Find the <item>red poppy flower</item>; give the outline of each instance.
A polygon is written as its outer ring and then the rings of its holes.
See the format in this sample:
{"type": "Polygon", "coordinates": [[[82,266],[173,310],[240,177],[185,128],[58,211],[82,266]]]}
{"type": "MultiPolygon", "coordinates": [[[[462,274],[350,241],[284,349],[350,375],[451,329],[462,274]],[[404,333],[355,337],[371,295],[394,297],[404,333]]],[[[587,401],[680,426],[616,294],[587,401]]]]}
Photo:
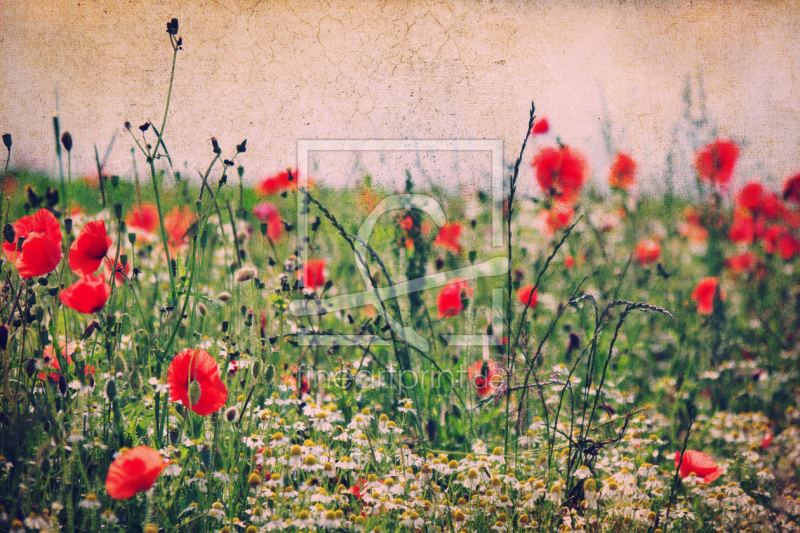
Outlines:
{"type": "Polygon", "coordinates": [[[123,452],[114,461],[109,468],[105,484],[107,493],[114,499],[121,500],[130,498],[140,492],[147,491],[152,487],[166,465],[159,453],[150,447],[142,445],[123,452]]]}
{"type": "Polygon", "coordinates": [[[107,235],[105,223],[103,220],[89,222],[83,227],[78,237],[71,245],[68,259],[70,267],[74,272],[80,276],[85,276],[96,272],[112,244],[112,238],[107,235]]]}
{"type": "MultiPolygon", "coordinates": [[[[126,227],[141,230],[147,234],[155,234],[157,229],[158,221],[158,211],[155,205],[148,203],[142,203],[131,208],[125,218],[126,227]]],[[[148,241],[148,235],[137,235],[137,240],[142,237],[145,243],[148,241]]]]}
{"type": "Polygon", "coordinates": [[[714,185],[725,186],[731,179],[739,154],[739,150],[736,144],[729,140],[723,139],[719,139],[714,142],[703,147],[696,154],[695,165],[701,180],[709,181],[714,185]]]}
{"type": "Polygon", "coordinates": [[[517,292],[517,297],[519,301],[522,305],[527,305],[530,299],[530,307],[532,308],[536,306],[538,302],[537,295],[538,297],[538,290],[533,290],[535,285],[531,284],[520,288],[517,292]],[[533,292],[532,297],[531,294],[532,290],[533,292]]]}
{"type": "Polygon", "coordinates": [[[784,187],[783,196],[783,200],[792,202],[796,204],[800,204],[800,173],[786,180],[784,187]]]}
{"type": "Polygon", "coordinates": [[[256,192],[262,196],[266,196],[282,192],[291,189],[296,189],[298,175],[296,170],[291,172],[291,181],[290,178],[290,172],[286,170],[272,176],[264,179],[259,182],[256,187],[256,192]]]}
{"type": "Polygon", "coordinates": [[[567,255],[564,260],[565,265],[567,269],[571,269],[573,268],[575,264],[575,260],[573,256],[569,255],[567,255]]]}
{"type": "Polygon", "coordinates": [[[479,396],[491,395],[495,390],[502,379],[499,373],[496,363],[490,359],[486,361],[478,361],[473,365],[468,368],[468,376],[471,383],[476,387],[476,391],[479,396]],[[483,370],[484,362],[486,366],[485,376],[483,370]]]}
{"type": "Polygon", "coordinates": [[[757,261],[755,254],[751,252],[745,252],[734,256],[733,256],[726,260],[725,265],[730,270],[733,275],[737,276],[742,273],[751,271],[755,268],[757,261]]]}
{"type": "Polygon", "coordinates": [[[778,239],[778,247],[781,258],[785,261],[789,261],[800,252],[800,240],[790,233],[786,232],[778,239]]]}
{"type": "Polygon", "coordinates": [[[753,219],[750,215],[745,212],[737,211],[734,214],[734,220],[732,226],[730,227],[728,236],[730,241],[739,244],[750,244],[753,242],[755,231],[755,227],[753,219]]]}
{"type": "Polygon", "coordinates": [[[609,185],[613,188],[627,191],[635,182],[635,177],[637,166],[634,160],[626,154],[622,153],[618,153],[611,167],[610,174],[608,179],[609,185]]]}
{"type": "Polygon", "coordinates": [[[189,206],[183,206],[183,210],[179,206],[175,206],[170,213],[164,217],[164,227],[167,234],[168,245],[171,250],[181,248],[189,243],[189,230],[196,220],[196,218],[189,206]]]}
{"type": "Polygon", "coordinates": [[[440,319],[456,316],[464,310],[463,300],[472,296],[473,292],[465,279],[457,278],[452,280],[442,288],[437,298],[438,315],[440,319]]]}
{"type": "MultiPolygon", "coordinates": [[[[707,277],[700,281],[691,294],[691,298],[698,303],[698,310],[700,314],[710,314],[713,310],[713,301],[718,283],[718,278],[714,277],[707,277]]],[[[724,291],[720,290],[720,298],[723,300],[727,299],[724,291]]]]}
{"type": "MultiPolygon", "coordinates": [[[[281,381],[283,384],[289,386],[293,393],[293,394],[297,395],[297,377],[298,367],[294,366],[291,368],[292,374],[282,376],[281,381]]],[[[305,373],[302,377],[299,397],[309,393],[310,389],[310,383],[305,373]]]]}
{"type": "Polygon", "coordinates": [[[586,177],[586,162],[581,155],[573,151],[567,146],[557,148],[543,148],[533,159],[532,166],[536,173],[537,182],[545,193],[550,197],[556,200],[571,203],[577,199],[586,177]]]}
{"type": "Polygon", "coordinates": [[[661,251],[661,247],[659,242],[653,239],[643,239],[638,242],[635,248],[635,260],[642,266],[654,263],[659,259],[661,251]]]}
{"type": "MultiPolygon", "coordinates": [[[[323,259],[308,259],[302,269],[302,281],[305,288],[309,288],[315,290],[319,287],[324,287],[325,282],[324,270],[327,262],[323,259]]],[[[301,275],[298,271],[298,278],[299,280],[301,275]]]]}
{"type": "Polygon", "coordinates": [[[434,245],[441,246],[447,250],[457,254],[461,252],[461,247],[459,243],[459,239],[462,231],[462,225],[457,222],[453,223],[445,223],[440,229],[434,241],[434,245]]]}
{"type": "Polygon", "coordinates": [[[772,443],[774,439],[772,432],[768,429],[765,434],[759,447],[763,450],[767,449],[772,443]]]}
{"type": "Polygon", "coordinates": [[[536,121],[531,131],[532,135],[538,135],[545,134],[549,132],[549,124],[547,119],[543,118],[542,120],[536,121]]]}
{"type": "Polygon", "coordinates": [[[257,205],[253,208],[253,215],[258,219],[267,224],[267,236],[273,241],[278,240],[281,235],[283,228],[282,218],[279,212],[275,206],[269,203],[264,202],[257,205]]]}
{"type": "Polygon", "coordinates": [[[8,260],[16,266],[22,278],[30,278],[47,274],[55,269],[62,257],[62,241],[61,226],[49,210],[41,209],[32,216],[25,216],[17,220],[13,225],[15,232],[15,240],[12,244],[4,240],[2,247],[4,253],[8,260]],[[20,239],[24,239],[20,250],[20,239]]]}
{"type": "MultiPolygon", "coordinates": [[[[129,276],[131,271],[131,266],[130,262],[126,262],[124,266],[119,260],[115,269],[116,277],[116,285],[120,286],[124,284],[126,276],[129,276]]],[[[112,261],[108,258],[104,263],[104,271],[109,284],[111,283],[112,269],[112,261]]]]}
{"type": "Polygon", "coordinates": [[[779,239],[784,233],[785,229],[777,225],[772,225],[767,227],[763,234],[763,245],[767,254],[773,254],[778,244],[779,239]]]}
{"type": "Polygon", "coordinates": [[[568,226],[574,214],[574,209],[570,204],[562,202],[555,202],[553,206],[549,209],[542,209],[537,215],[537,227],[541,233],[549,237],[553,236],[555,232],[568,226]]]}
{"type": "Polygon", "coordinates": [[[756,213],[760,209],[764,194],[763,186],[757,181],[751,181],[744,186],[737,195],[735,203],[740,208],[749,210],[752,213],[756,213]]]}
{"type": "MultiPolygon", "coordinates": [[[[39,378],[45,380],[48,375],[56,382],[59,380],[61,368],[55,353],[54,345],[49,345],[44,348],[41,364],[56,371],[46,375],[43,371],[39,373],[39,378]]],[[[65,357],[68,365],[73,363],[71,356],[74,352],[77,346],[75,342],[71,342],[66,345],[62,344],[60,346],[60,350],[62,357],[65,357]]]]}
{"type": "Polygon", "coordinates": [[[100,276],[86,275],[66,289],[61,291],[60,296],[61,301],[69,308],[84,314],[95,313],[103,308],[111,293],[111,286],[100,276]]]}
{"type": "Polygon", "coordinates": [[[781,218],[787,210],[785,206],[776,193],[772,192],[768,192],[763,199],[759,211],[760,215],[767,220],[773,220],[781,218]]]}
{"type": "Polygon", "coordinates": [[[702,478],[704,483],[708,484],[717,479],[724,471],[719,467],[711,457],[701,452],[693,450],[686,450],[681,463],[681,454],[677,450],[675,454],[675,463],[676,469],[680,463],[679,475],[683,478],[688,477],[691,473],[695,473],[697,477],[702,478]]]}
{"type": "Polygon", "coordinates": [[[218,365],[212,356],[202,349],[186,349],[175,356],[168,369],[167,382],[169,386],[170,401],[181,401],[183,405],[202,416],[212,414],[225,405],[228,395],[227,388],[220,378],[218,365]],[[199,382],[201,394],[197,403],[190,405],[188,390],[191,382],[199,382]]]}

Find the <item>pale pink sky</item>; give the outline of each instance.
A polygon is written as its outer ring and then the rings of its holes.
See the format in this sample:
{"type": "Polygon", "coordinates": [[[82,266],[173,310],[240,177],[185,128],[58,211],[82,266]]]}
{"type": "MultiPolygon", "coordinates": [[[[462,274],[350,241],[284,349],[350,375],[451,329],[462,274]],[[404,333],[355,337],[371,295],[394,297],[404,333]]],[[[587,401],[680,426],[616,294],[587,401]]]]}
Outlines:
{"type": "MultiPolygon", "coordinates": [[[[180,52],[166,141],[177,166],[193,175],[210,162],[210,136],[216,136],[227,153],[246,137],[249,151],[242,160],[250,178],[295,164],[297,139],[503,139],[507,163],[517,155],[531,98],[562,140],[585,152],[597,178],[604,179],[609,159],[600,131],[604,115],[612,119],[614,147],[630,152],[640,163],[643,190],[658,190],[673,129],[682,117],[684,81],[689,74],[696,93],[698,72],[703,72],[708,110],[720,133],[743,143],[736,181],[758,176],[775,184],[800,169],[800,99],[793,85],[800,72],[800,5],[796,2],[478,2],[464,1],[442,2],[281,2],[221,0],[210,2],[165,2],[65,0],[41,1],[4,0],[0,4],[0,129],[14,136],[13,163],[52,172],[55,168],[52,129],[56,86],[62,125],[75,139],[74,162],[80,173],[93,168],[93,141],[102,152],[126,119],[137,125],[151,118],[160,124],[172,56],[164,26],[171,17],[178,17],[185,50],[180,52]]],[[[109,162],[109,172],[129,172],[131,139],[120,134],[109,162]]],[[[683,166],[681,179],[689,183],[689,167],[683,166]]]]}

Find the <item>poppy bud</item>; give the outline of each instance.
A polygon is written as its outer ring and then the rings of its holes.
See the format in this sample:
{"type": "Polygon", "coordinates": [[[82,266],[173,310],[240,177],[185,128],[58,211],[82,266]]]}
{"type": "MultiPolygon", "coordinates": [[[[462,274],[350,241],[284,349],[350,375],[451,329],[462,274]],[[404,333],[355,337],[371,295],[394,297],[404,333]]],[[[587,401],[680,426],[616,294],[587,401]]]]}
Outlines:
{"type": "Polygon", "coordinates": [[[265,373],[265,382],[266,384],[270,384],[273,380],[275,375],[275,367],[271,364],[267,366],[265,373]]]}
{"type": "MultiPolygon", "coordinates": [[[[244,173],[244,167],[241,165],[240,164],[237,168],[237,172],[239,177],[242,178],[244,173]]],[[[237,147],[238,149],[238,146],[237,147]]]]}
{"type": "Polygon", "coordinates": [[[214,137],[212,137],[211,140],[213,153],[219,155],[223,152],[219,146],[217,139],[214,137]]]}
{"type": "Polygon", "coordinates": [[[474,264],[475,261],[477,256],[477,252],[474,250],[470,250],[468,253],[470,263],[473,264],[474,264]]]}
{"type": "Polygon", "coordinates": [[[38,305],[35,309],[35,313],[36,321],[40,322],[40,324],[43,320],[44,316],[44,311],[43,307],[39,306],[38,305]]]}
{"type": "Polygon", "coordinates": [[[115,380],[112,379],[107,382],[106,387],[106,394],[109,400],[113,402],[116,398],[117,391],[116,386],[115,380]]]}
{"type": "Polygon", "coordinates": [[[120,177],[117,175],[112,175],[110,179],[111,181],[112,187],[116,189],[118,186],[120,182],[120,177]]]}
{"type": "Polygon", "coordinates": [[[7,133],[2,136],[4,146],[10,151],[10,150],[12,146],[12,138],[10,134],[7,133]]]}
{"type": "MultiPolygon", "coordinates": [[[[242,153],[246,152],[246,146],[247,140],[245,139],[242,143],[237,145],[236,147],[237,153],[242,153]]],[[[243,172],[243,167],[238,167],[242,169],[240,173],[240,178],[243,172]]]]}
{"type": "Polygon", "coordinates": [[[4,227],[3,231],[3,235],[7,243],[13,243],[15,239],[15,230],[11,224],[7,223],[4,227]]]}
{"type": "Polygon", "coordinates": [[[64,132],[61,138],[61,141],[65,149],[69,152],[71,151],[73,145],[73,141],[71,136],[69,132],[64,132]]]}
{"type": "Polygon", "coordinates": [[[437,257],[435,264],[436,270],[439,271],[444,267],[444,259],[440,257],[437,257]]]}
{"type": "Polygon", "coordinates": [[[222,322],[221,329],[222,332],[227,332],[229,325],[228,321],[226,320],[222,322]]]}
{"type": "Polygon", "coordinates": [[[44,457],[41,464],[41,470],[44,476],[46,477],[49,473],[51,469],[51,464],[48,458],[44,457]]]}
{"type": "Polygon", "coordinates": [[[254,379],[258,379],[261,367],[261,365],[260,361],[254,361],[252,365],[252,375],[254,379]]]}
{"type": "Polygon", "coordinates": [[[266,236],[268,231],[268,224],[266,223],[261,223],[260,226],[260,231],[262,235],[262,236],[266,236]]]}
{"type": "Polygon", "coordinates": [[[120,203],[115,203],[114,206],[114,210],[116,218],[119,220],[122,218],[122,204],[120,203]]]}
{"type": "Polygon", "coordinates": [[[252,279],[256,276],[257,272],[255,268],[249,267],[245,267],[240,269],[235,273],[234,278],[238,283],[242,283],[248,281],[252,279]]]}
{"type": "Polygon", "coordinates": [[[36,359],[32,358],[31,358],[26,361],[25,367],[25,371],[26,375],[30,378],[34,375],[36,371],[37,363],[36,359]]]}
{"type": "Polygon", "coordinates": [[[188,396],[190,405],[194,405],[198,404],[202,394],[200,383],[197,381],[193,381],[188,388],[188,396]]]}
{"type": "Polygon", "coordinates": [[[59,375],[58,383],[58,387],[59,391],[62,395],[66,394],[67,388],[67,384],[66,379],[63,375],[59,375]]]}
{"type": "Polygon", "coordinates": [[[124,373],[125,371],[125,363],[123,359],[121,357],[117,356],[114,361],[114,367],[115,373],[124,373]]]}
{"type": "Polygon", "coordinates": [[[131,388],[134,392],[138,392],[141,388],[142,384],[140,375],[138,370],[134,369],[133,373],[131,375],[130,382],[131,388]]]}
{"type": "Polygon", "coordinates": [[[0,324],[0,350],[5,351],[7,348],[8,338],[9,334],[8,327],[4,324],[0,324]]]}
{"type": "Polygon", "coordinates": [[[198,303],[197,310],[201,317],[205,317],[207,314],[207,310],[206,306],[202,303],[198,303]]]}
{"type": "Polygon", "coordinates": [[[71,233],[73,225],[73,220],[70,218],[65,218],[64,221],[64,225],[67,232],[67,233],[71,233]]]}

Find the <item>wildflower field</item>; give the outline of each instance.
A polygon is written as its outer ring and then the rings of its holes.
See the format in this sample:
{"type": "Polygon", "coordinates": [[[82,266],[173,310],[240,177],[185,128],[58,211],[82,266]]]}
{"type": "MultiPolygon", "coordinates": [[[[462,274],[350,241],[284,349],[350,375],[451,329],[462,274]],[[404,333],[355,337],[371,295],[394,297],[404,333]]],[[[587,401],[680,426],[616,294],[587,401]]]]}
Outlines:
{"type": "MultiPolygon", "coordinates": [[[[207,169],[191,181],[174,170],[170,144],[170,80],[161,121],[124,124],[142,175],[105,176],[98,156],[97,180],[72,176],[72,136],[55,128],[64,176],[42,176],[14,166],[13,131],[2,136],[7,155],[0,194],[3,222],[0,303],[2,366],[0,429],[0,529],[6,531],[265,532],[358,531],[791,532],[799,529],[800,393],[800,173],[774,191],[755,177],[742,188],[731,186],[742,145],[697,125],[693,165],[696,192],[640,197],[636,153],[617,153],[604,174],[612,193],[600,195],[588,182],[590,161],[532,109],[520,119],[520,157],[505,168],[501,199],[486,191],[460,197],[435,188],[419,192],[410,175],[398,177],[399,189],[388,192],[363,174],[357,187],[334,190],[291,168],[248,185],[247,140],[231,147],[209,142],[207,169]],[[532,181],[536,195],[518,193],[521,180],[532,181]]],[[[182,39],[177,19],[169,21],[164,41],[180,62],[182,39]]]]}

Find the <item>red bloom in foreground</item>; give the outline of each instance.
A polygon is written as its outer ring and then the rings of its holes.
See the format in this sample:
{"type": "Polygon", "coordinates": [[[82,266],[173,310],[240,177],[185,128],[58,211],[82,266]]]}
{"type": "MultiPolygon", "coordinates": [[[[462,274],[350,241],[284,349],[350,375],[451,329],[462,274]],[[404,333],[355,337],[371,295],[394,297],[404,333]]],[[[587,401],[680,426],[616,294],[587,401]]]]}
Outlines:
{"type": "Polygon", "coordinates": [[[537,295],[538,297],[538,289],[534,290],[534,285],[531,284],[520,288],[517,292],[517,297],[519,301],[523,306],[528,304],[529,299],[530,301],[530,307],[532,308],[536,306],[538,302],[537,295]],[[531,292],[533,293],[531,297],[531,292]]]}
{"type": "Polygon", "coordinates": [[[635,260],[641,265],[647,265],[656,262],[660,256],[661,248],[659,242],[653,239],[643,239],[638,242],[635,248],[635,260]]]}
{"type": "MultiPolygon", "coordinates": [[[[129,276],[131,271],[131,263],[127,261],[123,267],[121,261],[118,261],[116,271],[115,269],[116,277],[116,285],[120,286],[124,284],[126,276],[129,276]]],[[[109,284],[111,283],[112,275],[112,261],[107,259],[104,263],[104,271],[109,284]]]]}
{"type": "Polygon", "coordinates": [[[296,170],[291,172],[291,178],[289,169],[262,180],[256,185],[256,192],[262,196],[266,196],[282,192],[289,189],[297,187],[297,181],[298,175],[296,170]]]}
{"type": "Polygon", "coordinates": [[[468,367],[468,376],[470,381],[476,387],[478,396],[491,395],[502,380],[495,362],[491,360],[486,361],[478,361],[472,366],[468,367]],[[484,372],[484,363],[487,369],[484,372]]]}
{"type": "Polygon", "coordinates": [[[533,159],[532,166],[536,173],[536,180],[544,192],[550,197],[557,200],[572,203],[577,199],[586,176],[586,163],[582,156],[565,146],[558,148],[544,148],[533,159]]]}
{"type": "Polygon", "coordinates": [[[635,177],[637,166],[634,160],[626,154],[622,153],[618,153],[611,167],[610,174],[608,179],[609,185],[613,188],[627,191],[635,182],[635,177]]]}
{"type": "Polygon", "coordinates": [[[536,135],[545,134],[549,132],[549,124],[547,119],[543,118],[535,123],[531,131],[532,135],[536,135]]]}
{"type": "Polygon", "coordinates": [[[434,245],[440,246],[456,254],[461,253],[461,247],[459,243],[459,239],[462,231],[462,225],[457,222],[453,223],[445,223],[440,229],[434,241],[434,245]]]}
{"type": "Polygon", "coordinates": [[[114,499],[121,500],[130,498],[140,492],[148,490],[153,486],[166,464],[158,452],[147,446],[138,446],[123,453],[115,459],[109,468],[105,484],[107,493],[114,499]]]}
{"type": "Polygon", "coordinates": [[[105,222],[102,220],[88,222],[82,229],[78,237],[71,245],[68,260],[71,269],[80,276],[85,276],[96,272],[112,244],[112,238],[107,235],[105,222]]]}
{"type": "Polygon", "coordinates": [[[2,248],[6,258],[16,266],[22,278],[30,278],[47,274],[55,269],[62,257],[62,240],[61,227],[53,215],[47,209],[41,209],[32,216],[25,216],[17,220],[13,225],[15,232],[15,239],[13,243],[3,241],[2,248]],[[20,239],[24,239],[20,250],[20,239]]]}
{"type": "Polygon", "coordinates": [[[253,208],[253,215],[258,219],[267,224],[267,235],[272,241],[276,241],[281,235],[283,228],[282,218],[279,212],[275,206],[269,203],[264,202],[257,205],[253,208]]]}
{"type": "MultiPolygon", "coordinates": [[[[713,302],[718,283],[718,278],[714,277],[707,277],[700,281],[691,294],[691,298],[698,303],[698,310],[700,314],[710,314],[713,310],[713,302]]],[[[720,298],[725,301],[726,297],[725,292],[720,289],[720,298]]]]}
{"type": "Polygon", "coordinates": [[[697,477],[702,478],[704,483],[708,484],[714,481],[723,473],[722,468],[719,467],[711,457],[701,452],[693,450],[686,450],[681,463],[681,454],[677,450],[675,454],[675,463],[676,469],[680,463],[679,475],[683,478],[688,477],[691,473],[695,473],[697,477]]]}
{"type": "MultiPolygon", "coordinates": [[[[138,229],[148,234],[155,234],[158,223],[158,212],[155,205],[148,203],[142,203],[131,208],[125,218],[125,223],[129,228],[138,229]]],[[[142,236],[137,235],[137,239],[142,236]]]]}
{"type": "Polygon", "coordinates": [[[168,369],[167,382],[169,386],[170,401],[181,401],[183,405],[202,416],[212,414],[225,405],[228,395],[227,388],[220,378],[218,365],[211,355],[200,349],[186,349],[175,356],[168,369]],[[199,382],[201,394],[198,402],[190,406],[189,395],[189,387],[191,382],[199,382]]]}
{"type": "Polygon", "coordinates": [[[110,295],[111,291],[110,285],[100,276],[87,275],[82,278],[60,293],[60,299],[67,307],[81,313],[87,314],[94,313],[102,309],[110,295]]]}
{"type": "Polygon", "coordinates": [[[701,180],[708,181],[715,185],[725,186],[731,179],[739,154],[739,150],[736,144],[729,140],[723,139],[719,139],[714,142],[703,147],[696,154],[695,165],[701,180]]]}
{"type": "Polygon", "coordinates": [[[792,202],[796,204],[800,204],[800,174],[798,174],[786,180],[784,187],[783,196],[783,200],[792,202]]]}
{"type": "MultiPolygon", "coordinates": [[[[305,288],[309,288],[315,290],[319,287],[323,287],[325,284],[324,270],[327,262],[323,259],[308,259],[302,269],[302,281],[305,288]]],[[[300,277],[300,273],[298,271],[298,278],[300,277]]]]}
{"type": "Polygon", "coordinates": [[[465,279],[457,278],[452,280],[442,288],[437,298],[438,315],[440,319],[456,316],[464,310],[463,300],[472,296],[473,292],[465,279]]]}

